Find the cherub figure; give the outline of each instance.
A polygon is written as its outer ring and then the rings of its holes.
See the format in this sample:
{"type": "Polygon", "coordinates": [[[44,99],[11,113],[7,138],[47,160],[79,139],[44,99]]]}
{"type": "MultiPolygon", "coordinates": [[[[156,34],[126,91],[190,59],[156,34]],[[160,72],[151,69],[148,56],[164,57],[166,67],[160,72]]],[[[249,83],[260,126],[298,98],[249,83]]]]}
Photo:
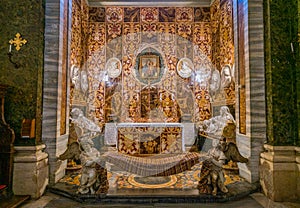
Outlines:
{"type": "Polygon", "coordinates": [[[213,139],[213,146],[207,153],[207,158],[203,162],[201,169],[200,178],[199,182],[198,187],[200,193],[206,193],[216,195],[219,189],[223,194],[229,192],[225,185],[225,179],[223,171],[223,165],[228,163],[230,160],[236,162],[247,163],[248,159],[242,156],[238,150],[237,145],[231,142],[226,142],[226,138],[222,137],[221,139],[213,139]]]}
{"type": "Polygon", "coordinates": [[[222,166],[224,165],[226,161],[226,157],[224,153],[222,152],[221,147],[219,140],[215,139],[213,141],[213,148],[210,149],[207,153],[207,159],[203,161],[198,188],[201,193],[208,193],[214,195],[216,195],[218,190],[220,190],[224,193],[228,193],[228,190],[224,184],[225,183],[225,179],[222,166]],[[211,189],[212,186],[212,191],[211,189]]]}
{"type": "Polygon", "coordinates": [[[80,159],[82,167],[81,173],[80,184],[79,188],[78,189],[78,193],[83,194],[88,194],[86,193],[94,194],[97,190],[99,186],[97,182],[98,176],[97,168],[96,167],[100,162],[100,155],[99,151],[95,148],[92,146],[94,146],[93,142],[89,139],[83,139],[81,140],[80,141],[80,145],[83,150],[81,154],[80,155],[80,159]]]}

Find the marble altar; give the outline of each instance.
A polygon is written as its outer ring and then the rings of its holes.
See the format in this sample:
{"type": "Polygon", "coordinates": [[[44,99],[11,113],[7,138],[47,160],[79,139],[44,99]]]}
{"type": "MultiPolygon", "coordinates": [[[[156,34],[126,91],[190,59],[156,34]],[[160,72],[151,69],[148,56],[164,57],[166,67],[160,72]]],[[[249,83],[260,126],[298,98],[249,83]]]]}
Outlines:
{"type": "Polygon", "coordinates": [[[105,136],[104,141],[106,145],[116,146],[118,150],[124,153],[129,154],[146,154],[169,153],[180,153],[185,151],[185,136],[190,134],[185,134],[185,125],[181,123],[107,123],[105,126],[105,130],[104,134],[105,136]],[[131,150],[127,150],[129,146],[131,150]]]}
{"type": "Polygon", "coordinates": [[[183,138],[184,126],[180,123],[118,123],[117,126],[118,135],[117,138],[117,148],[119,152],[132,155],[142,155],[159,154],[180,153],[184,152],[185,148],[183,138]]]}

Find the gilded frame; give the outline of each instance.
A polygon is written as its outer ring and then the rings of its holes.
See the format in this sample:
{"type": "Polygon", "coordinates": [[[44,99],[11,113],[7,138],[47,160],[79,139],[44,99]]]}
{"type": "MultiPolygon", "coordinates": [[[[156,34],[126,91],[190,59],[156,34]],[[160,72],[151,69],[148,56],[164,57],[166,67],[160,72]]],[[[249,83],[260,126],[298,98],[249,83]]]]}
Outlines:
{"type": "Polygon", "coordinates": [[[155,55],[141,55],[139,59],[139,69],[140,77],[143,79],[155,79],[159,78],[160,71],[160,67],[159,56],[155,55]]]}

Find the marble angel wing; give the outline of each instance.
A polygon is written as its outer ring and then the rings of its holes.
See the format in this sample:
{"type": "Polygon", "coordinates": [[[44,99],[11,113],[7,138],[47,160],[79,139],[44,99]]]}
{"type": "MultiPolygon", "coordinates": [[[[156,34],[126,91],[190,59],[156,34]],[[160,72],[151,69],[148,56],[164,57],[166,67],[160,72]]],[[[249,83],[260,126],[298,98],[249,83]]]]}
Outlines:
{"type": "Polygon", "coordinates": [[[74,142],[70,144],[69,144],[65,152],[59,156],[60,161],[61,160],[72,159],[78,160],[80,156],[81,152],[80,147],[78,142],[74,142]]]}

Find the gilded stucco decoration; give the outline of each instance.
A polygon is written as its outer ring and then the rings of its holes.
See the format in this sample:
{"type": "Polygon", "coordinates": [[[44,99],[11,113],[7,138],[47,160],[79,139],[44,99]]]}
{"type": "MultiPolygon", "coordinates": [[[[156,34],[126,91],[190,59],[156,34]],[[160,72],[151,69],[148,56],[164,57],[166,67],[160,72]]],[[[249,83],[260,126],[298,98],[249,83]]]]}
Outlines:
{"type": "Polygon", "coordinates": [[[144,8],[141,8],[141,29],[143,33],[142,34],[142,41],[147,42],[152,42],[157,40],[152,38],[156,38],[155,32],[157,31],[158,15],[158,8],[148,7],[144,8]]]}
{"type": "Polygon", "coordinates": [[[213,64],[220,70],[220,62],[219,64],[220,58],[220,30],[219,26],[220,12],[220,2],[221,1],[218,0],[214,1],[210,8],[211,20],[211,26],[212,50],[212,57],[211,59],[213,64]]]}
{"type": "Polygon", "coordinates": [[[157,23],[158,21],[158,8],[152,7],[144,7],[146,8],[141,8],[141,22],[144,23],[157,23]]]}
{"type": "Polygon", "coordinates": [[[177,7],[176,10],[176,22],[193,22],[194,18],[194,13],[193,8],[179,7],[177,7]]]}
{"type": "Polygon", "coordinates": [[[83,51],[82,38],[82,26],[80,23],[81,21],[80,4],[77,3],[77,1],[72,1],[72,24],[71,45],[71,56],[70,54],[71,60],[70,59],[71,65],[75,65],[80,66],[81,62],[82,63],[83,56],[82,49],[83,51]]]}
{"type": "Polygon", "coordinates": [[[232,16],[232,1],[223,1],[221,5],[220,6],[220,14],[221,18],[219,22],[220,28],[220,54],[222,54],[221,58],[220,59],[220,63],[222,67],[228,64],[232,66],[234,63],[234,55],[233,57],[234,52],[233,31],[233,26],[232,28],[233,23],[232,16]]]}
{"type": "Polygon", "coordinates": [[[193,16],[193,9],[191,8],[176,8],[176,15],[177,29],[178,35],[186,39],[191,41],[192,39],[192,23],[194,19],[193,16]]]}
{"type": "MultiPolygon", "coordinates": [[[[70,56],[69,68],[70,72],[70,78],[74,79],[75,75],[73,69],[76,68],[78,80],[77,85],[80,87],[76,87],[72,80],[70,94],[70,101],[73,107],[75,106],[84,108],[84,113],[86,113],[87,94],[82,92],[80,85],[81,71],[85,71],[86,67],[87,53],[87,43],[86,43],[88,31],[87,27],[88,23],[88,18],[87,14],[88,9],[85,1],[80,0],[76,1],[72,1],[72,18],[71,25],[72,31],[71,35],[70,56]]],[[[88,79],[91,77],[87,77],[88,79]]]]}
{"type": "Polygon", "coordinates": [[[107,42],[111,41],[113,39],[118,37],[122,35],[122,31],[123,15],[123,9],[122,9],[118,7],[110,7],[106,9],[106,21],[107,29],[106,27],[107,33],[107,42]]]}
{"type": "Polygon", "coordinates": [[[89,22],[105,22],[105,8],[101,7],[90,7],[89,10],[89,22]]]}
{"type": "Polygon", "coordinates": [[[175,55],[176,53],[176,48],[173,46],[176,45],[176,24],[174,23],[160,23],[158,24],[159,38],[159,42],[161,46],[162,50],[165,54],[175,55]]]}

